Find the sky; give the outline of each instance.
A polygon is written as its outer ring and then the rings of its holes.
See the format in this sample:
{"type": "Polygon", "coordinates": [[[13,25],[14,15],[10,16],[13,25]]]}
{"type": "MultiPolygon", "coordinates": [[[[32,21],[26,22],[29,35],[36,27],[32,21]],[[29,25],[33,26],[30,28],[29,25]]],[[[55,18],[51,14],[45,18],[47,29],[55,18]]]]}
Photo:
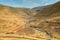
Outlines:
{"type": "Polygon", "coordinates": [[[14,7],[20,7],[33,8],[34,7],[47,5],[55,3],[59,1],[60,1],[60,0],[0,0],[0,4],[6,5],[14,7]]]}

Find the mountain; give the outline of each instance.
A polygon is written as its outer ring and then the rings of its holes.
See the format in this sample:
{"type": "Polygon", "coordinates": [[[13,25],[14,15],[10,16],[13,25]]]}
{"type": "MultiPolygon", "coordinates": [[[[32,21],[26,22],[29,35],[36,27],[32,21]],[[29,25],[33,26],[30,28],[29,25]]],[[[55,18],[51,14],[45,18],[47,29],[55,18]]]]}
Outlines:
{"type": "Polygon", "coordinates": [[[59,16],[60,14],[60,2],[58,2],[54,4],[48,8],[47,8],[43,10],[39,13],[35,16],[38,16],[49,17],[54,16],[52,15],[57,16],[59,16]]]}
{"type": "Polygon", "coordinates": [[[16,8],[16,7],[10,7],[10,6],[6,6],[6,5],[0,5],[0,40],[60,40],[60,2],[57,2],[58,3],[52,4],[52,5],[45,6],[40,8],[40,9],[38,8],[39,9],[38,11],[35,11],[35,10],[29,8],[16,8]],[[41,10],[40,12],[39,10],[41,10]],[[38,11],[39,11],[39,12],[38,11]]]}
{"type": "MultiPolygon", "coordinates": [[[[30,27],[29,27],[28,23],[32,17],[36,14],[34,10],[27,8],[16,8],[8,6],[2,5],[0,5],[0,40],[46,40],[50,38],[49,35],[45,34],[47,33],[43,31],[38,31],[37,29],[30,27]]],[[[51,39],[52,39],[52,38],[51,37],[51,39]]]]}
{"type": "MultiPolygon", "coordinates": [[[[50,5],[48,7],[46,6],[42,8],[43,10],[40,9],[42,11],[39,12],[32,18],[33,20],[30,21],[29,25],[30,25],[30,27],[33,27],[34,28],[42,29],[46,31],[55,37],[57,38],[60,38],[60,1],[54,4],[52,4],[51,6],[50,5]],[[44,9],[46,7],[46,9],[44,9]]],[[[41,7],[40,7],[41,8],[41,7]]],[[[38,9],[39,9],[39,8],[38,9]]]]}
{"type": "Polygon", "coordinates": [[[35,14],[35,11],[30,9],[31,8],[20,8],[14,7],[16,8],[8,6],[0,4],[0,11],[4,11],[3,10],[7,12],[20,14],[24,15],[28,15],[31,16],[35,14]]]}
{"type": "Polygon", "coordinates": [[[38,13],[40,13],[42,11],[47,9],[53,5],[47,5],[45,6],[40,6],[32,8],[34,10],[38,13]]]}

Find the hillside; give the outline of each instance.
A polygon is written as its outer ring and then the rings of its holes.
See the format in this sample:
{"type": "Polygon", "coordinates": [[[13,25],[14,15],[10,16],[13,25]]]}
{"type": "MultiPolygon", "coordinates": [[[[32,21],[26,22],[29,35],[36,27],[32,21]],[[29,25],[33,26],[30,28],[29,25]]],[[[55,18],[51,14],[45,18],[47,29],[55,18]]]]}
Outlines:
{"type": "Polygon", "coordinates": [[[40,6],[32,8],[32,9],[36,11],[36,13],[40,13],[42,11],[47,9],[53,5],[47,5],[45,6],[40,6]]]}
{"type": "Polygon", "coordinates": [[[60,16],[60,2],[58,2],[54,4],[50,6],[50,7],[43,10],[39,13],[35,15],[37,16],[40,17],[38,16],[46,17],[50,17],[54,16],[52,17],[59,16],[60,16]]]}
{"type": "Polygon", "coordinates": [[[27,16],[25,15],[31,16],[35,14],[35,11],[30,9],[31,8],[20,8],[14,7],[16,8],[8,6],[0,4],[0,11],[12,13],[15,14],[20,14],[24,16],[24,15],[27,16]],[[5,11],[3,11],[3,10],[4,10],[5,11]]]}
{"type": "Polygon", "coordinates": [[[50,6],[49,4],[48,9],[47,6],[44,6],[44,7],[43,9],[43,6],[42,8],[43,10],[40,10],[42,11],[37,13],[35,10],[28,8],[20,8],[12,7],[4,5],[0,5],[0,40],[60,40],[60,2],[58,2],[50,6]],[[45,8],[45,7],[46,7],[46,8],[45,10],[44,8],[45,8]]]}
{"type": "Polygon", "coordinates": [[[0,5],[0,40],[42,40],[53,39],[57,39],[53,37],[51,38],[52,37],[48,37],[50,36],[45,33],[47,32],[42,31],[38,31],[38,30],[32,27],[29,27],[28,23],[32,17],[37,13],[33,12],[35,11],[28,8],[16,8],[3,5],[0,5]]]}
{"type": "Polygon", "coordinates": [[[43,10],[39,12],[41,13],[37,13],[32,19],[34,19],[29,22],[29,26],[34,28],[38,28],[39,30],[42,29],[46,31],[50,34],[54,36],[55,37],[60,39],[60,2],[58,2],[52,5],[48,8],[47,8],[43,10]]]}

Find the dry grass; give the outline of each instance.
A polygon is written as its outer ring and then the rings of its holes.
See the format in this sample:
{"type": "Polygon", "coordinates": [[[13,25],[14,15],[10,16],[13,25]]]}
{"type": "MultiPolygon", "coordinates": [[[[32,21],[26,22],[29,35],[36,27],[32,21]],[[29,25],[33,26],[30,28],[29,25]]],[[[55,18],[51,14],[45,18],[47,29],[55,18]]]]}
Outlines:
{"type": "MultiPolygon", "coordinates": [[[[60,40],[60,37],[59,37],[60,35],[58,34],[60,29],[56,29],[56,28],[60,27],[60,23],[58,23],[59,21],[57,22],[57,19],[60,20],[60,16],[57,16],[57,17],[52,17],[51,18],[48,16],[48,18],[45,18],[45,15],[44,18],[42,16],[36,16],[37,18],[39,18],[39,19],[36,20],[36,18],[35,17],[33,18],[34,20],[33,21],[29,20],[29,18],[33,17],[35,15],[35,12],[33,12],[31,9],[26,9],[26,8],[13,8],[13,7],[8,7],[8,6],[5,6],[5,7],[3,5],[4,9],[1,10],[0,12],[0,40],[60,40]],[[32,13],[31,15],[30,13],[32,13]],[[40,17],[42,18],[40,19],[40,17]],[[57,25],[57,27],[55,27],[57,25]],[[53,22],[53,23],[50,23],[53,22]],[[27,11],[27,10],[29,10],[27,11]],[[52,26],[52,25],[54,25],[52,26]],[[33,14],[33,15],[32,15],[33,14]],[[34,18],[35,18],[35,19],[34,18]],[[45,18],[45,19],[44,18],[45,18]],[[35,21],[34,20],[35,20],[35,21]],[[55,22],[56,21],[56,22],[55,22]],[[56,30],[56,31],[55,31],[56,30]],[[51,33],[51,34],[50,33],[51,33]]],[[[55,14],[53,13],[56,10],[54,9],[54,11],[52,12],[53,14],[55,16],[55,14]]],[[[49,12],[49,10],[52,10],[50,7],[48,11],[49,12]]],[[[58,11],[56,14],[59,13],[60,14],[58,11]]],[[[57,10],[60,9],[58,8],[57,10]]],[[[47,12],[45,11],[47,13],[47,12]]],[[[54,5],[55,6],[55,5],[54,5]]],[[[58,5],[57,6],[58,6],[58,5]]],[[[53,7],[53,6],[52,7],[53,7]]],[[[38,14],[37,14],[38,15],[38,14]]],[[[51,14],[52,15],[52,14],[51,14]]]]}

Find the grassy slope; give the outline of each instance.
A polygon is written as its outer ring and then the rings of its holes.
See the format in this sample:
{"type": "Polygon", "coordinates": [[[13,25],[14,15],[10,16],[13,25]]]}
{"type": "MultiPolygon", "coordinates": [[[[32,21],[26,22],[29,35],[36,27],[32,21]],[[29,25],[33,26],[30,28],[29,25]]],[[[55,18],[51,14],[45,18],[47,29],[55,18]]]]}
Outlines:
{"type": "Polygon", "coordinates": [[[60,2],[53,4],[52,6],[46,9],[45,9],[39,13],[34,16],[36,17],[53,17],[51,16],[55,17],[56,16],[60,16],[59,13],[60,15],[60,2]]]}
{"type": "Polygon", "coordinates": [[[1,7],[0,12],[0,40],[40,40],[40,39],[44,40],[48,39],[48,35],[45,34],[45,32],[40,32],[33,28],[26,26],[26,22],[27,18],[29,18],[33,16],[35,14],[32,10],[24,8],[15,8],[2,5],[0,5],[0,9],[1,7]],[[31,14],[32,14],[32,15],[31,16],[31,14]]]}
{"type": "Polygon", "coordinates": [[[52,6],[47,9],[45,9],[41,12],[37,14],[34,16],[34,20],[29,22],[31,23],[29,25],[32,27],[36,28],[43,29],[50,33],[54,36],[58,38],[60,38],[59,34],[60,36],[60,2],[58,2],[52,5],[52,6]]]}

